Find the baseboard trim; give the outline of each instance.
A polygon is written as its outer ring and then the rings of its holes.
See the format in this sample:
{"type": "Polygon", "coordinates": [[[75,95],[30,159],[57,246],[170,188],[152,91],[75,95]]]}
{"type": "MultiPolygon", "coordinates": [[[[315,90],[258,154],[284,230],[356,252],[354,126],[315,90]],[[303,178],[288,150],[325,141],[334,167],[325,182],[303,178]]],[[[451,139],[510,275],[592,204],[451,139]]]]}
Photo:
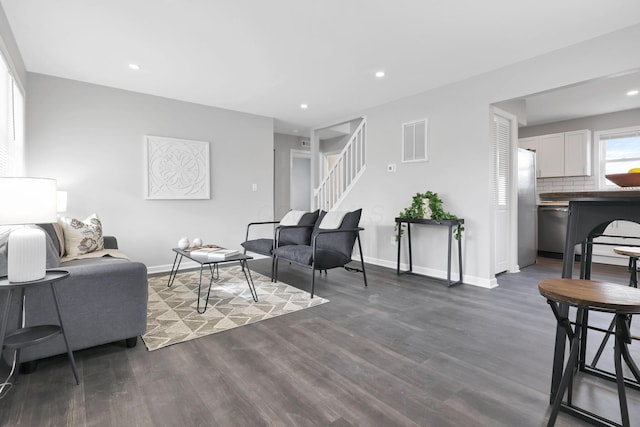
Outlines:
{"type": "MultiPolygon", "coordinates": [[[[491,279],[487,279],[467,274],[466,275],[463,270],[463,283],[466,284],[488,289],[496,288],[498,285],[496,278],[491,279]]],[[[447,276],[446,270],[441,270],[422,267],[413,265],[413,272],[417,274],[433,277],[442,280],[446,280],[447,276]]],[[[395,270],[397,266],[396,262],[369,257],[364,257],[364,261],[367,263],[389,268],[395,270]]],[[[454,270],[451,272],[452,280],[458,280],[458,272],[454,270]]],[[[401,270],[406,270],[410,267],[405,263],[401,263],[401,270]]],[[[359,259],[354,259],[354,261],[359,261],[359,259]]]]}
{"type": "MultiPolygon", "coordinates": [[[[492,289],[498,286],[498,282],[495,278],[489,279],[479,277],[466,274],[463,274],[463,283],[466,284],[488,289],[492,289]]],[[[416,266],[414,264],[413,272],[417,274],[437,278],[435,279],[446,280],[447,274],[446,270],[441,270],[416,266]]],[[[364,257],[365,262],[371,264],[396,270],[396,263],[392,261],[384,260],[371,257],[364,257]]],[[[148,274],[154,274],[167,273],[171,271],[172,263],[163,265],[151,266],[147,268],[148,274]]],[[[197,263],[186,259],[180,265],[180,270],[197,269],[201,266],[197,263]]],[[[458,275],[457,270],[451,272],[452,280],[458,280],[458,275]]],[[[408,270],[408,264],[401,263],[401,270],[408,270]]],[[[352,260],[360,262],[359,257],[352,260]]]]}

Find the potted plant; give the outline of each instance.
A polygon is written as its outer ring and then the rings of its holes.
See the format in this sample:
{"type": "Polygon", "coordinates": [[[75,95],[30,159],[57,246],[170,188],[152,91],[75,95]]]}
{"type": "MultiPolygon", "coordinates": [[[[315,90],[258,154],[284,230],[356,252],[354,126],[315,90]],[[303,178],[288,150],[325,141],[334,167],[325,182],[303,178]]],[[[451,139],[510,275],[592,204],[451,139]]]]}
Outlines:
{"type": "MultiPolygon", "coordinates": [[[[411,205],[404,209],[399,215],[400,218],[431,219],[437,222],[443,220],[458,220],[457,216],[443,210],[443,203],[436,192],[427,191],[424,193],[417,193],[413,196],[411,205]]],[[[465,227],[461,226],[458,228],[454,229],[454,236],[456,240],[460,240],[465,227]]],[[[400,234],[404,231],[401,229],[400,234]]]]}

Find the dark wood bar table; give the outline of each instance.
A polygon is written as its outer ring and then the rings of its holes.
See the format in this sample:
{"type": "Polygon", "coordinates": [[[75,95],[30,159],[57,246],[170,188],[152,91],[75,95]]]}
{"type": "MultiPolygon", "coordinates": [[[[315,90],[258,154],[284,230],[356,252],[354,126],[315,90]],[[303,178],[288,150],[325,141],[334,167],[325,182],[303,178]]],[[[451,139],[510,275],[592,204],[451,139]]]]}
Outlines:
{"type": "MultiPolygon", "coordinates": [[[[622,220],[640,223],[640,190],[607,190],[599,191],[558,192],[543,193],[539,195],[541,201],[554,202],[565,201],[569,203],[569,215],[563,259],[562,278],[572,278],[575,255],[575,246],[579,244],[583,245],[583,255],[580,274],[580,279],[590,279],[592,255],[592,242],[595,236],[601,235],[610,223],[617,220],[622,220]]],[[[553,402],[561,381],[566,341],[566,334],[562,327],[558,327],[556,331],[556,339],[551,388],[551,402],[553,402]]],[[[559,304],[560,314],[566,316],[569,309],[568,304],[559,304]]],[[[587,370],[582,356],[579,364],[581,370],[587,370]]],[[[586,335],[582,347],[586,344],[586,335]]],[[[584,356],[584,348],[580,351],[584,356]]]]}

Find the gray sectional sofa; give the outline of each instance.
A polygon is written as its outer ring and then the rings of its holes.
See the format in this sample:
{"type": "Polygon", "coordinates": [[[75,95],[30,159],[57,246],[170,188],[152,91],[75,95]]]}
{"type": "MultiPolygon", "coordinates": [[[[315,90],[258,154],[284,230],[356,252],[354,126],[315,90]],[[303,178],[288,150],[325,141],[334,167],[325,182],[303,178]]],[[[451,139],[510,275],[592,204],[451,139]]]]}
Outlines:
{"type": "MultiPolygon", "coordinates": [[[[70,276],[56,284],[65,330],[72,350],[79,350],[103,344],[124,340],[129,348],[136,345],[137,338],[146,331],[148,290],[146,265],[119,258],[108,257],[73,260],[61,264],[58,254],[58,240],[51,225],[41,225],[47,233],[47,267],[69,271],[70,276]]],[[[48,285],[27,289],[25,293],[26,326],[42,324],[58,324],[52,295],[48,285]]],[[[63,337],[58,336],[47,341],[21,349],[20,362],[32,362],[22,366],[28,371],[33,370],[38,359],[60,354],[66,353],[63,337]]],[[[14,300],[11,305],[9,330],[18,326],[19,293],[14,293],[14,300]]],[[[0,275],[6,275],[6,247],[0,249],[0,275]]],[[[105,249],[117,249],[116,237],[104,236],[105,249]]],[[[5,307],[7,292],[0,291],[0,307],[5,307]]],[[[5,351],[3,357],[10,364],[13,360],[13,352],[5,351]]]]}

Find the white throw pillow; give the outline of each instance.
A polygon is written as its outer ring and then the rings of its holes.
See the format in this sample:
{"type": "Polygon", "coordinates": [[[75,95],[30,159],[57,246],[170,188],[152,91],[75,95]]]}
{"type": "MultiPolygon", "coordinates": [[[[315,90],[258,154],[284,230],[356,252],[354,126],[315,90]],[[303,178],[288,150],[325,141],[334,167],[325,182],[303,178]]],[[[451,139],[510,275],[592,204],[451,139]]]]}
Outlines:
{"type": "Polygon", "coordinates": [[[74,218],[66,217],[60,217],[59,222],[64,230],[65,250],[67,256],[76,256],[104,249],[104,243],[101,222],[96,214],[93,214],[83,221],[74,218]]]}
{"type": "Polygon", "coordinates": [[[298,225],[299,222],[303,215],[307,213],[306,211],[293,210],[289,210],[281,220],[279,225],[287,226],[298,225]]]}

